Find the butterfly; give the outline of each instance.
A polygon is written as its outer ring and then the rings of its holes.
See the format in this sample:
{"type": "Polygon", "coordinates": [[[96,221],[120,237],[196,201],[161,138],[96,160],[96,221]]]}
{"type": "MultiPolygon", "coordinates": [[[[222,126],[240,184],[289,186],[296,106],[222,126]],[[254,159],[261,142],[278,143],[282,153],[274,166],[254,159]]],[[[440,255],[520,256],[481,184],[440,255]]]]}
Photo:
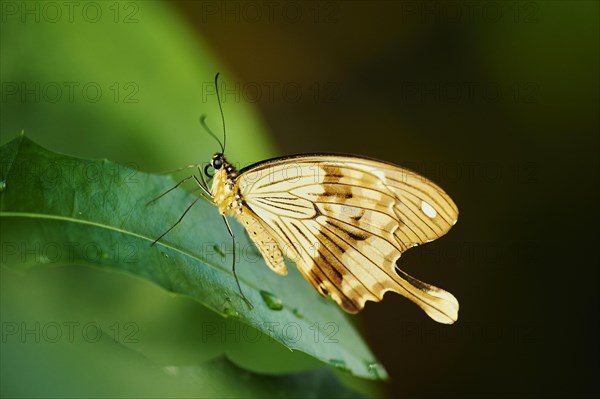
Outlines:
{"type": "MultiPolygon", "coordinates": [[[[221,151],[215,154],[198,177],[192,176],[203,191],[203,195],[217,207],[235,243],[235,239],[226,216],[233,216],[242,224],[271,270],[280,275],[287,274],[284,256],[295,262],[302,275],[323,297],[330,297],[347,313],[358,313],[368,301],[380,302],[386,292],[391,291],[401,294],[418,305],[436,322],[451,324],[457,320],[459,307],[457,299],[450,293],[412,277],[398,267],[397,263],[403,252],[415,246],[435,240],[445,234],[457,222],[458,210],[454,202],[438,185],[414,172],[391,163],[353,155],[331,154],[304,154],[271,159],[253,164],[238,171],[224,156],[226,135],[222,143],[203,122],[204,128],[221,144],[221,151]]],[[[234,255],[233,270],[237,280],[234,255]]],[[[225,125],[221,107],[223,130],[225,125]]],[[[238,280],[238,288],[244,297],[238,280]]]]}

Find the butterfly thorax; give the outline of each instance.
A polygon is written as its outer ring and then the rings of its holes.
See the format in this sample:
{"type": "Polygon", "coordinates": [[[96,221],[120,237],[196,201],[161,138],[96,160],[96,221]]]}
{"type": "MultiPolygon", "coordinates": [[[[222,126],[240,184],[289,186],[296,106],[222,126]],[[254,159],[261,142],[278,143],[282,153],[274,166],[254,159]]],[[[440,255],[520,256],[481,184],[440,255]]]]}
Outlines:
{"type": "Polygon", "coordinates": [[[218,207],[221,214],[228,215],[233,215],[240,210],[242,204],[240,198],[239,193],[235,192],[235,179],[237,176],[237,171],[234,166],[224,160],[223,166],[215,172],[211,189],[211,193],[215,203],[218,207]]]}

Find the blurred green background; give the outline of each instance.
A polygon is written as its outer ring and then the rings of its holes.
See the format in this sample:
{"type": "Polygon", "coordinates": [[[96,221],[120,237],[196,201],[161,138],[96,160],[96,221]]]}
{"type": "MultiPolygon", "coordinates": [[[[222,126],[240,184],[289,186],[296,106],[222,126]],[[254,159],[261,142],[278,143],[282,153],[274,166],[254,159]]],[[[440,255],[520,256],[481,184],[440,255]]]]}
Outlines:
{"type": "MultiPolygon", "coordinates": [[[[200,129],[197,117],[205,112],[214,131],[220,132],[218,108],[211,84],[216,71],[221,71],[230,160],[243,165],[272,156],[302,152],[346,152],[375,157],[409,167],[436,181],[452,196],[460,210],[459,222],[446,237],[402,255],[401,264],[410,274],[455,293],[461,305],[458,323],[452,326],[436,325],[408,300],[390,293],[382,303],[370,305],[355,319],[375,353],[388,370],[392,380],[378,388],[359,388],[368,394],[398,397],[581,397],[598,395],[598,237],[600,65],[599,3],[590,1],[460,2],[336,2],[76,2],[72,9],[60,2],[1,2],[1,144],[22,132],[49,149],[83,157],[105,158],[148,171],[164,170],[208,159],[218,148],[200,129]]],[[[215,317],[193,302],[170,295],[149,284],[127,276],[73,267],[20,274],[2,267],[2,324],[50,320],[96,322],[109,332],[133,319],[140,328],[136,350],[150,351],[155,362],[181,364],[227,351],[239,354],[239,362],[256,371],[297,371],[319,366],[310,359],[272,347],[200,345],[190,326],[215,317]]],[[[1,382],[3,396],[61,396],[85,392],[102,396],[188,394],[192,392],[136,363],[122,363],[120,355],[94,346],[85,359],[72,344],[16,343],[2,337],[1,382]]]]}

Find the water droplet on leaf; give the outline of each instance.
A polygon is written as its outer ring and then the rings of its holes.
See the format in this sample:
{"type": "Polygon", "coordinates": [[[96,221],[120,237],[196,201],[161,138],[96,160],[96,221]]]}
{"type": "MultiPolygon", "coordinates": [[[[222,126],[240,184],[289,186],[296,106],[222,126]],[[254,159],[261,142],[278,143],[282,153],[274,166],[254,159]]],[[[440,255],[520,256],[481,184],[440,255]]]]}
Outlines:
{"type": "Polygon", "coordinates": [[[273,294],[266,291],[260,290],[260,294],[263,300],[269,309],[278,311],[283,309],[283,303],[280,298],[277,297],[273,294]]]}
{"type": "Polygon", "coordinates": [[[339,370],[340,370],[346,373],[351,373],[350,369],[349,369],[344,360],[336,359],[330,359],[329,362],[330,364],[339,370]]]}
{"type": "Polygon", "coordinates": [[[180,374],[180,370],[179,367],[175,366],[164,366],[163,369],[164,372],[168,374],[173,376],[177,376],[180,374]]]}
{"type": "Polygon", "coordinates": [[[39,258],[39,263],[46,264],[50,263],[52,261],[46,255],[42,254],[39,258]]]}
{"type": "Polygon", "coordinates": [[[384,379],[387,374],[385,370],[381,364],[376,362],[371,362],[373,363],[367,363],[367,367],[370,374],[377,379],[384,379]]]}
{"type": "Polygon", "coordinates": [[[0,180],[0,192],[4,191],[6,188],[6,182],[4,180],[0,180]]]}
{"type": "Polygon", "coordinates": [[[239,315],[239,313],[234,309],[230,307],[226,307],[224,310],[225,316],[228,317],[238,317],[239,315]]]}

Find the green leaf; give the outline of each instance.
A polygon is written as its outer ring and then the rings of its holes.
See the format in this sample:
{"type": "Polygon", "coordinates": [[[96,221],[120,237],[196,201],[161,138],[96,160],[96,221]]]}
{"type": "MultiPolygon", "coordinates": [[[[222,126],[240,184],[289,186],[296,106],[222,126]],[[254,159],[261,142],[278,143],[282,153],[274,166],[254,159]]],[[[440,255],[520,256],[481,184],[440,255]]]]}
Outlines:
{"type": "Polygon", "coordinates": [[[49,361],[58,360],[69,366],[54,373],[52,379],[36,379],[33,383],[17,385],[18,377],[14,375],[14,370],[7,371],[10,378],[2,386],[2,397],[18,398],[23,397],[100,397],[105,398],[144,397],[193,398],[320,398],[356,398],[365,397],[339,384],[331,371],[323,368],[301,373],[290,373],[277,376],[255,373],[243,369],[223,356],[204,362],[197,366],[160,366],[123,345],[119,345],[110,338],[104,338],[92,345],[56,344],[42,343],[34,350],[16,352],[14,345],[7,348],[11,355],[18,354],[34,366],[26,371],[30,375],[43,375],[49,361]],[[85,374],[103,377],[95,381],[88,380],[78,367],[84,361],[87,366],[85,374]],[[73,376],[78,376],[78,382],[73,383],[73,376]]]}
{"type": "MultiPolygon", "coordinates": [[[[0,397],[18,398],[80,397],[167,397],[171,398],[204,397],[357,397],[357,394],[340,385],[331,371],[321,368],[307,372],[287,372],[276,375],[246,371],[232,360],[217,353],[207,357],[156,356],[156,351],[147,351],[148,347],[162,344],[153,338],[154,330],[140,313],[161,318],[157,322],[165,326],[165,334],[180,343],[181,322],[177,322],[166,313],[178,312],[178,307],[164,302],[191,302],[179,296],[166,295],[160,288],[133,277],[73,266],[56,269],[42,268],[34,273],[15,273],[12,269],[2,268],[0,314],[2,322],[2,383],[0,387],[0,397]],[[145,287],[151,296],[140,298],[122,290],[126,287],[135,290],[137,285],[145,287]],[[92,305],[99,292],[103,293],[104,312],[92,305]],[[60,291],[64,288],[69,288],[72,298],[64,297],[60,291]],[[84,286],[79,289],[75,284],[65,284],[65,277],[84,286]],[[135,299],[143,300],[148,309],[141,308],[135,299]],[[113,282],[114,288],[105,284],[113,282]],[[121,284],[128,281],[135,284],[121,284]],[[129,302],[123,301],[129,296],[129,302]]],[[[197,349],[184,340],[182,345],[189,354],[197,349]]],[[[168,345],[167,351],[177,350],[177,345],[168,345]]]]}
{"type": "Polygon", "coordinates": [[[175,190],[151,205],[145,203],[173,186],[175,182],[169,177],[147,174],[107,161],[86,160],[61,155],[45,150],[22,135],[0,148],[1,173],[0,212],[2,239],[2,264],[21,270],[37,265],[92,264],[102,268],[121,270],[152,281],[170,291],[191,297],[222,316],[237,319],[256,328],[291,349],[303,351],[345,372],[372,379],[385,379],[386,374],[346,316],[332,301],[322,298],[301,276],[293,265],[289,265],[290,273],[286,278],[272,273],[247,238],[242,227],[231,219],[231,224],[238,241],[237,271],[243,291],[255,306],[251,311],[240,296],[231,269],[231,240],[216,207],[203,201],[198,202],[178,226],[155,246],[149,245],[179,218],[182,212],[197,197],[182,189],[175,190]],[[24,256],[19,244],[26,242],[30,255],[24,256]]]}
{"type": "Polygon", "coordinates": [[[285,375],[276,377],[251,373],[240,368],[225,358],[218,358],[199,367],[172,368],[167,370],[178,376],[187,377],[198,383],[199,387],[209,387],[211,397],[249,397],[266,398],[279,397],[286,398],[293,397],[304,398],[308,397],[347,398],[362,397],[339,384],[331,373],[323,369],[302,373],[285,375]]]}

